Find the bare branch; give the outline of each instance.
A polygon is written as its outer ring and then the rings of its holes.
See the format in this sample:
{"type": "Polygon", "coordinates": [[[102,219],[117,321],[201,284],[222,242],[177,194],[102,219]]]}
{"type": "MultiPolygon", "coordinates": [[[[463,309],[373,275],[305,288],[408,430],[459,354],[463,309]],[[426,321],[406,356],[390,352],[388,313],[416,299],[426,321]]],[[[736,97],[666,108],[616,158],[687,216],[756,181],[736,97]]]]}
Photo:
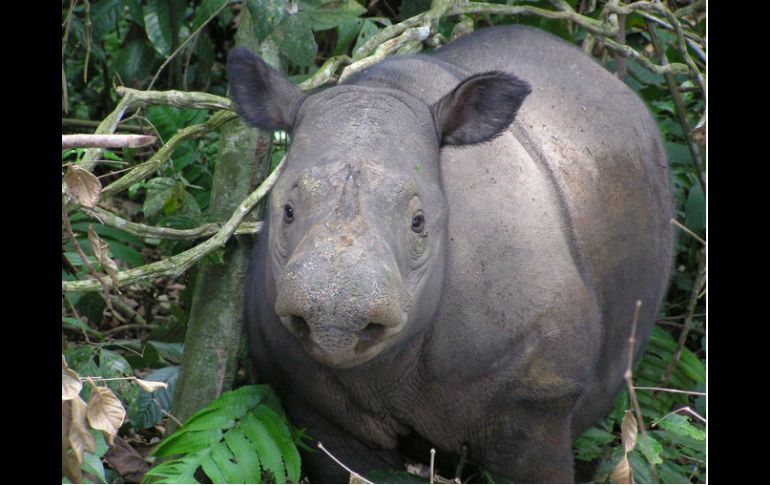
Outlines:
{"type": "Polygon", "coordinates": [[[154,136],[144,135],[117,135],[113,134],[107,135],[81,134],[74,134],[72,135],[62,135],[62,149],[91,147],[110,148],[135,148],[147,146],[152,144],[158,139],[154,136]]]}
{"type": "Polygon", "coordinates": [[[325,453],[334,461],[340,466],[352,475],[363,481],[363,483],[371,484],[375,483],[370,481],[361,475],[355,472],[345,465],[330,452],[325,448],[321,442],[317,442],[317,447],[325,453]]]}

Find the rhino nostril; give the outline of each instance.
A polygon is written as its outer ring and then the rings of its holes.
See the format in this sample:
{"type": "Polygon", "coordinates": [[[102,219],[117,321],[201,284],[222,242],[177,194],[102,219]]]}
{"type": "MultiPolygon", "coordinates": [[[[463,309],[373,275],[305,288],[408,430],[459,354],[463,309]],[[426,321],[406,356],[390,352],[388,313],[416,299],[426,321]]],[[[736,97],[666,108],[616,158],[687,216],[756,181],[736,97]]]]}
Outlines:
{"type": "Polygon", "coordinates": [[[299,338],[303,338],[307,337],[310,333],[310,329],[307,323],[304,318],[298,316],[292,315],[290,318],[290,328],[293,333],[299,338]]]}
{"type": "Polygon", "coordinates": [[[376,323],[370,323],[360,332],[359,340],[355,348],[355,352],[363,352],[381,340],[387,329],[384,325],[376,323]]]}

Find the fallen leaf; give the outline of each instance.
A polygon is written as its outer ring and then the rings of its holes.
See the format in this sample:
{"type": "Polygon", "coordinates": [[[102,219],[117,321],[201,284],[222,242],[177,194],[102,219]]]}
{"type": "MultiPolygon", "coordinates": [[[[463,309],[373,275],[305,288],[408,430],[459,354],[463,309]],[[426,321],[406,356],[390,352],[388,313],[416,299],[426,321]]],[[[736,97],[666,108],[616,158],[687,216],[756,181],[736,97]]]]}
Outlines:
{"type": "Polygon", "coordinates": [[[69,434],[71,427],[71,418],[72,400],[67,400],[62,403],[62,468],[62,474],[70,479],[74,483],[80,483],[82,476],[80,467],[83,457],[76,454],[69,444],[69,434]]]}
{"type": "Polygon", "coordinates": [[[128,483],[141,483],[145,473],[149,468],[149,466],[139,453],[124,440],[118,436],[116,436],[105,457],[107,461],[124,479],[128,483]]]}
{"type": "Polygon", "coordinates": [[[64,181],[67,186],[70,193],[80,205],[90,208],[94,208],[99,200],[102,188],[101,184],[97,177],[90,172],[79,166],[67,163],[67,172],[64,177],[64,181]]]}

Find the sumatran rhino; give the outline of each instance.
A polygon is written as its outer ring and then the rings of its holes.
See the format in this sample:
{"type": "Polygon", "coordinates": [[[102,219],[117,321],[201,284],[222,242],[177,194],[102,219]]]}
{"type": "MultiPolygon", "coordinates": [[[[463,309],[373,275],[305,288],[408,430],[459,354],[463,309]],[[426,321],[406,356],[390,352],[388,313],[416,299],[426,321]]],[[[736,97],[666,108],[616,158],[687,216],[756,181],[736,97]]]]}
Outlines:
{"type": "MultiPolygon", "coordinates": [[[[667,163],[658,129],[643,103],[629,88],[578,49],[544,32],[519,25],[484,29],[465,36],[429,54],[393,57],[359,72],[333,87],[304,96],[287,78],[244,49],[233,49],[228,60],[229,90],[240,117],[263,130],[286,130],[292,135],[286,165],[270,194],[264,230],[258,237],[247,283],[247,318],[251,350],[260,376],[278,389],[291,420],[356,472],[403,466],[403,443],[429,443],[446,457],[462,451],[496,475],[523,482],[569,482],[574,480],[571,442],[608,412],[623,383],[636,300],[641,300],[635,354],[640,354],[666,288],[673,256],[672,203],[667,163]]],[[[321,452],[304,455],[305,470],[314,481],[347,482],[349,474],[321,452]]]]}

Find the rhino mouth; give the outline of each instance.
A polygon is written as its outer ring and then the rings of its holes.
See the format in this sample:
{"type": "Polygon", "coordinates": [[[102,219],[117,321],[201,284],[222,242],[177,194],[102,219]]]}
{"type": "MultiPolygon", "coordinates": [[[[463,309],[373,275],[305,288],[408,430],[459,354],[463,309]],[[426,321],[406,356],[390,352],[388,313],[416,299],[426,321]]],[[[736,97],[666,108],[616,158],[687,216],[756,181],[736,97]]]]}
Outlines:
{"type": "Polygon", "coordinates": [[[369,322],[361,329],[357,331],[346,330],[336,326],[328,328],[312,326],[302,317],[295,315],[280,318],[286,327],[300,342],[307,353],[316,360],[328,366],[338,368],[347,368],[357,366],[372,359],[384,349],[390,339],[402,330],[403,325],[391,326],[375,322],[369,322]]]}

